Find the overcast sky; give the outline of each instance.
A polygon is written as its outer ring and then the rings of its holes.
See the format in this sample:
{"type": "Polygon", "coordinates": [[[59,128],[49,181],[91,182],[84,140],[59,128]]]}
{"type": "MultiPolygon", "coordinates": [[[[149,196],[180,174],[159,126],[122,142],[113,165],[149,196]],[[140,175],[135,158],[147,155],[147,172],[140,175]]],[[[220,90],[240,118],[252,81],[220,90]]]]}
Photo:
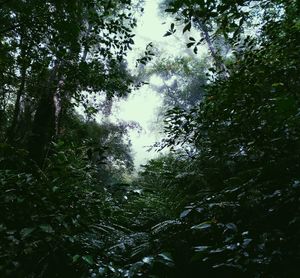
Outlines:
{"type": "MultiPolygon", "coordinates": [[[[142,132],[134,131],[130,131],[130,137],[134,154],[134,158],[136,167],[144,163],[149,159],[158,155],[155,151],[148,152],[149,146],[153,144],[157,141],[162,138],[162,134],[158,134],[157,130],[153,130],[154,122],[157,121],[157,113],[159,108],[162,104],[162,96],[157,92],[151,89],[151,86],[145,85],[140,89],[132,93],[127,100],[122,100],[115,103],[113,116],[125,121],[135,121],[139,123],[142,128],[142,132]]],[[[151,42],[165,57],[173,56],[194,55],[191,51],[185,47],[185,41],[180,27],[175,27],[179,30],[173,36],[163,37],[172,22],[172,18],[160,18],[159,13],[158,0],[146,0],[143,14],[138,20],[137,27],[134,31],[136,35],[135,38],[135,44],[132,51],[128,55],[129,67],[133,70],[135,69],[136,61],[140,54],[144,52],[146,47],[151,42]]],[[[155,76],[150,79],[150,84],[159,85],[162,81],[155,76]]],[[[195,37],[197,37],[197,34],[191,34],[195,37]]],[[[187,37],[192,35],[186,34],[187,37]]]]}
{"type": "MultiPolygon", "coordinates": [[[[132,92],[126,100],[115,102],[113,112],[114,117],[116,117],[125,121],[137,121],[142,128],[142,131],[134,130],[130,131],[130,138],[132,142],[132,146],[136,168],[137,166],[158,155],[154,151],[148,152],[149,146],[153,144],[161,138],[157,131],[152,129],[154,123],[157,119],[157,113],[159,108],[162,104],[162,96],[157,92],[152,90],[148,84],[136,91],[132,92]]],[[[145,2],[144,11],[143,16],[138,19],[138,24],[135,30],[135,44],[132,51],[128,55],[129,66],[134,72],[136,64],[136,60],[140,54],[144,52],[147,45],[152,42],[155,47],[160,48],[167,40],[163,36],[167,28],[167,26],[158,14],[158,0],[150,0],[145,2]]],[[[149,81],[159,84],[159,80],[154,78],[149,81]]]]}

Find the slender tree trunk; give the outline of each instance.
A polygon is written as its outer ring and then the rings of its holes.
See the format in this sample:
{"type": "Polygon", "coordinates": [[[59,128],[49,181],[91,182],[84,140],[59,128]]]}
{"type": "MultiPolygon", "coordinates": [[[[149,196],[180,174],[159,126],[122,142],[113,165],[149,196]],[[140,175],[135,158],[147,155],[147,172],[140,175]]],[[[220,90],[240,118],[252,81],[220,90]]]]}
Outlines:
{"type": "Polygon", "coordinates": [[[41,92],[41,97],[34,117],[32,131],[32,135],[30,136],[28,149],[30,154],[31,158],[36,161],[39,166],[42,166],[44,161],[47,147],[55,134],[55,111],[54,96],[57,89],[57,76],[60,64],[56,64],[52,70],[50,74],[46,83],[46,87],[42,88],[41,92]]]}
{"type": "MultiPolygon", "coordinates": [[[[69,61],[63,61],[57,63],[52,70],[48,79],[47,85],[40,99],[34,118],[32,130],[32,134],[30,138],[28,147],[31,157],[36,161],[39,166],[43,166],[43,165],[49,144],[54,137],[59,135],[60,131],[60,120],[63,112],[62,101],[63,98],[70,98],[65,94],[63,97],[61,93],[66,78],[58,73],[62,66],[69,63],[69,61]]],[[[88,47],[86,46],[83,50],[83,55],[80,62],[83,62],[86,60],[88,52],[88,47]]],[[[89,23],[86,36],[88,36],[92,27],[89,23]]],[[[75,82],[75,87],[79,87],[76,81],[75,82]]]]}
{"type": "MultiPolygon", "coordinates": [[[[84,48],[83,52],[83,56],[82,57],[81,62],[85,62],[87,57],[88,52],[88,48],[87,44],[84,48]]],[[[88,36],[90,33],[92,29],[92,25],[88,23],[87,22],[88,26],[87,32],[86,36],[88,36]]]]}
{"type": "MultiPolygon", "coordinates": [[[[24,62],[22,62],[21,67],[21,82],[19,88],[17,92],[16,99],[14,107],[12,122],[7,132],[7,137],[9,142],[12,143],[15,141],[16,129],[18,122],[20,111],[21,97],[23,96],[25,87],[26,80],[26,76],[27,64],[26,66],[24,62]]],[[[22,37],[20,42],[21,48],[21,59],[25,59],[26,53],[25,48],[23,44],[23,40],[22,37]]]]}
{"type": "Polygon", "coordinates": [[[16,134],[16,129],[19,117],[20,111],[20,106],[21,98],[24,92],[26,75],[26,69],[24,69],[23,71],[22,69],[21,83],[19,89],[17,93],[16,102],[15,100],[14,110],[13,114],[12,123],[8,131],[8,140],[9,142],[13,142],[16,134]]]}
{"type": "Polygon", "coordinates": [[[205,23],[204,23],[199,20],[197,22],[202,32],[203,37],[207,44],[210,52],[218,69],[222,71],[226,77],[229,77],[227,68],[221,58],[218,54],[216,49],[213,44],[211,37],[210,37],[208,29],[205,23]]]}
{"type": "MultiPolygon", "coordinates": [[[[63,97],[61,94],[61,90],[64,85],[64,78],[62,77],[58,82],[58,87],[54,95],[54,99],[55,117],[55,134],[56,136],[60,135],[61,125],[61,120],[63,116],[64,107],[63,106],[63,97]]],[[[83,48],[83,53],[81,58],[80,61],[82,63],[86,61],[89,49],[87,45],[83,48]]],[[[90,33],[92,29],[92,25],[87,22],[88,28],[87,26],[87,31],[85,35],[87,37],[90,33]]],[[[65,94],[64,98],[69,98],[65,94]]],[[[75,87],[78,87],[78,84],[76,84],[75,87]]]]}

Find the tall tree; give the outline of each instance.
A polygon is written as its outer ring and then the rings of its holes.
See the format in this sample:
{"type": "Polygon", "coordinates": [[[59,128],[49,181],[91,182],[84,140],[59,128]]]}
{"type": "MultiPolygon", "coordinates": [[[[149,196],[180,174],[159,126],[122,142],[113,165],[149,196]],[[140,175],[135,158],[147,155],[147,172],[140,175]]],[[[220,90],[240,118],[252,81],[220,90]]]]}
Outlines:
{"type": "Polygon", "coordinates": [[[1,9],[3,28],[0,32],[1,47],[8,57],[8,61],[3,60],[4,76],[1,86],[3,93],[8,88],[10,94],[6,94],[6,98],[14,101],[13,112],[9,120],[9,125],[7,134],[10,142],[18,142],[19,137],[27,136],[28,148],[33,158],[41,165],[48,143],[61,131],[62,117],[74,103],[84,101],[81,94],[82,91],[92,91],[105,94],[110,98],[115,95],[120,96],[129,92],[130,79],[127,73],[122,70],[119,71],[121,61],[133,42],[131,30],[136,24],[131,12],[130,1],[100,1],[84,0],[62,1],[58,0],[40,1],[25,1],[17,0],[1,3],[1,9]],[[29,114],[32,119],[31,134],[19,134],[21,112],[26,111],[26,105],[31,107],[29,114]],[[14,76],[14,82],[6,80],[9,74],[14,76]]]}
{"type": "MultiPolygon", "coordinates": [[[[234,0],[228,1],[222,0],[196,1],[174,0],[169,0],[164,2],[165,11],[174,15],[176,20],[184,23],[183,33],[190,31],[193,27],[197,29],[201,32],[201,39],[197,42],[195,38],[190,37],[190,42],[186,45],[193,48],[196,53],[199,44],[206,43],[217,71],[227,78],[229,74],[225,61],[220,52],[217,41],[221,41],[226,49],[229,45],[232,51],[239,51],[241,43],[249,34],[252,39],[259,37],[263,38],[261,31],[264,27],[264,23],[271,17],[280,19],[284,13],[284,10],[295,1],[276,1],[265,0],[261,1],[243,0],[234,0]]],[[[173,34],[170,31],[168,35],[173,34]]]]}

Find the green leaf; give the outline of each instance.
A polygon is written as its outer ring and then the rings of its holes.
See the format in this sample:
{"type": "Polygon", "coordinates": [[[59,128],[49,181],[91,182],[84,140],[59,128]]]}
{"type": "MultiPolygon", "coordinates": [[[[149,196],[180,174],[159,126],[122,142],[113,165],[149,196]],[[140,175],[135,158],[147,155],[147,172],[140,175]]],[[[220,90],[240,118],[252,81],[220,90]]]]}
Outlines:
{"type": "Polygon", "coordinates": [[[84,256],[82,256],[82,259],[86,262],[91,265],[95,264],[94,263],[92,256],[88,255],[84,256]]]}
{"type": "Polygon", "coordinates": [[[54,233],[55,232],[51,226],[52,225],[45,224],[43,224],[39,226],[41,230],[42,230],[47,233],[54,233]]]}
{"type": "Polygon", "coordinates": [[[81,256],[77,254],[78,255],[74,255],[72,258],[72,262],[75,263],[77,260],[78,262],[78,260],[81,256]]]}
{"type": "Polygon", "coordinates": [[[187,46],[189,48],[194,45],[194,42],[190,42],[192,43],[188,43],[187,46]]]}
{"type": "Polygon", "coordinates": [[[181,211],[180,218],[184,218],[193,210],[191,209],[186,209],[188,210],[184,210],[182,213],[181,211]]]}
{"type": "Polygon", "coordinates": [[[174,262],[172,257],[170,253],[168,252],[164,252],[159,254],[158,255],[158,261],[166,266],[171,267],[175,266],[174,265],[174,262]]]}
{"type": "Polygon", "coordinates": [[[195,252],[202,252],[209,251],[207,250],[211,247],[209,246],[198,246],[194,247],[195,252]]]}
{"type": "Polygon", "coordinates": [[[172,35],[172,32],[168,31],[164,34],[164,38],[165,37],[172,35]]]}
{"type": "Polygon", "coordinates": [[[183,29],[183,33],[187,32],[185,31],[190,31],[191,27],[191,21],[186,25],[185,26],[183,29]]]}
{"type": "Polygon", "coordinates": [[[235,232],[237,231],[237,226],[233,223],[228,223],[225,225],[227,229],[235,232]]]}
{"type": "Polygon", "coordinates": [[[205,222],[201,223],[197,225],[192,226],[191,229],[196,230],[206,230],[212,227],[212,226],[211,222],[205,222]]]}
{"type": "Polygon", "coordinates": [[[31,234],[35,229],[36,228],[23,228],[20,232],[21,237],[24,238],[25,238],[31,234]]]}
{"type": "Polygon", "coordinates": [[[168,252],[164,252],[157,255],[167,261],[172,262],[173,262],[173,260],[171,254],[168,252]]]}
{"type": "Polygon", "coordinates": [[[221,264],[213,265],[213,269],[214,267],[215,269],[217,268],[228,269],[232,269],[230,270],[236,269],[242,271],[243,269],[243,267],[239,265],[227,263],[228,264],[222,263],[221,264]]]}
{"type": "Polygon", "coordinates": [[[146,256],[148,257],[144,257],[142,260],[145,264],[152,265],[154,259],[153,256],[146,256]]]}
{"type": "Polygon", "coordinates": [[[210,254],[215,254],[222,253],[227,250],[224,248],[217,248],[212,250],[211,249],[210,254]]]}
{"type": "Polygon", "coordinates": [[[172,8],[165,9],[165,12],[172,13],[176,12],[175,11],[175,9],[173,8],[172,8]]]}

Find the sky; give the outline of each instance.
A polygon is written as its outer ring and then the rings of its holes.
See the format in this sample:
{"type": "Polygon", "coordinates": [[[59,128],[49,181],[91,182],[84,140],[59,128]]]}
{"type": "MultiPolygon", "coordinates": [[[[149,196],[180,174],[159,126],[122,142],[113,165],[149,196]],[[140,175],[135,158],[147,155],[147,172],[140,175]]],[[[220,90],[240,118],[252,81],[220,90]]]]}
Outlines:
{"type": "MultiPolygon", "coordinates": [[[[147,160],[155,157],[160,154],[154,151],[148,151],[150,146],[161,139],[162,135],[157,130],[153,130],[154,123],[157,121],[157,115],[159,107],[162,105],[163,97],[157,92],[151,89],[151,83],[160,84],[159,78],[151,78],[149,81],[150,85],[145,85],[138,90],[132,92],[126,100],[122,100],[115,103],[114,111],[113,115],[125,121],[136,121],[141,127],[141,131],[135,130],[131,130],[129,133],[130,139],[132,143],[132,147],[135,165],[138,168],[140,164],[144,164],[147,160]]],[[[166,43],[166,38],[163,37],[168,25],[162,23],[165,21],[158,16],[158,0],[146,0],[145,3],[143,16],[138,19],[137,27],[134,31],[135,35],[135,44],[132,51],[128,55],[129,68],[134,71],[136,64],[136,60],[140,54],[144,52],[147,45],[152,42],[155,47],[159,48],[166,43]]],[[[171,47],[169,44],[168,52],[171,47]]]]}
{"type": "MultiPolygon", "coordinates": [[[[112,118],[116,121],[119,119],[126,121],[136,121],[143,129],[139,132],[136,130],[131,130],[129,134],[132,145],[134,160],[136,168],[141,164],[145,164],[147,160],[158,156],[160,154],[154,151],[148,151],[149,147],[164,137],[162,133],[152,128],[163,124],[158,122],[157,113],[163,102],[163,96],[156,91],[152,90],[150,85],[160,85],[163,81],[157,76],[152,76],[149,81],[150,84],[142,87],[138,90],[133,92],[126,100],[121,100],[114,103],[112,118]]],[[[177,31],[173,36],[163,37],[172,22],[172,18],[161,18],[159,11],[159,0],[145,0],[144,11],[143,15],[138,19],[137,26],[134,31],[135,35],[135,44],[132,51],[128,55],[128,60],[129,68],[134,72],[136,65],[136,60],[145,50],[147,45],[152,42],[154,46],[161,53],[167,57],[172,56],[194,55],[190,49],[187,49],[185,45],[188,40],[188,37],[192,35],[196,38],[198,34],[187,33],[183,37],[182,32],[183,26],[176,26],[177,31]]],[[[154,60],[159,58],[153,57],[154,60]]],[[[199,56],[201,56],[201,50],[199,56]]]]}
{"type": "MultiPolygon", "coordinates": [[[[137,170],[141,164],[145,164],[149,159],[157,157],[159,153],[153,150],[149,152],[149,147],[163,138],[163,134],[158,130],[162,130],[162,124],[158,119],[158,112],[163,102],[163,95],[154,90],[152,84],[156,88],[163,83],[159,76],[153,76],[147,81],[150,85],[144,85],[139,89],[132,92],[126,99],[116,100],[114,101],[111,114],[108,119],[114,122],[137,122],[141,128],[129,131],[129,138],[132,144],[133,159],[137,170]]],[[[162,18],[159,9],[159,4],[160,0],[145,0],[143,14],[138,18],[137,27],[133,31],[135,35],[134,39],[135,43],[131,50],[128,54],[127,59],[129,68],[133,73],[137,71],[136,64],[136,60],[141,57],[145,50],[147,45],[152,42],[154,47],[162,56],[158,57],[154,56],[153,61],[162,57],[180,56],[191,55],[195,56],[191,49],[186,48],[186,44],[190,35],[197,39],[197,34],[187,32],[184,36],[182,33],[183,26],[175,26],[177,31],[173,36],[164,37],[172,22],[172,18],[162,18]]],[[[99,114],[96,118],[101,123],[102,116],[99,114]]],[[[197,57],[201,57],[201,48],[199,52],[197,57]]],[[[83,110],[82,106],[79,111],[83,110]]]]}
{"type": "MultiPolygon", "coordinates": [[[[154,158],[165,152],[158,152],[154,150],[149,151],[150,147],[163,138],[162,129],[163,131],[163,125],[161,117],[158,117],[159,110],[163,103],[163,95],[154,89],[163,84],[163,80],[159,76],[153,75],[148,80],[144,80],[149,84],[131,92],[126,99],[115,99],[112,108],[111,113],[108,118],[99,112],[95,119],[100,123],[104,118],[114,123],[135,122],[141,127],[138,129],[133,129],[129,130],[129,138],[132,144],[132,154],[136,170],[138,170],[141,164],[145,164],[149,159],[154,158]]],[[[174,22],[173,18],[162,15],[163,14],[159,9],[159,2],[162,0],[144,0],[144,13],[137,18],[137,27],[132,31],[135,35],[134,40],[134,44],[131,51],[127,53],[128,68],[133,74],[137,73],[137,60],[145,52],[147,44],[152,43],[155,50],[159,55],[155,55],[150,63],[150,65],[159,59],[183,56],[192,56],[196,59],[200,58],[208,52],[205,47],[198,48],[198,55],[194,54],[192,49],[186,47],[190,36],[199,39],[199,35],[196,31],[186,32],[184,35],[182,31],[184,26],[175,22],[176,33],[170,36],[164,37],[170,26],[174,22]]],[[[104,100],[103,97],[92,95],[91,100],[95,97],[102,104],[104,100]]],[[[81,105],[77,111],[84,116],[84,109],[81,105]]],[[[149,67],[148,63],[145,67],[149,67]]]]}

